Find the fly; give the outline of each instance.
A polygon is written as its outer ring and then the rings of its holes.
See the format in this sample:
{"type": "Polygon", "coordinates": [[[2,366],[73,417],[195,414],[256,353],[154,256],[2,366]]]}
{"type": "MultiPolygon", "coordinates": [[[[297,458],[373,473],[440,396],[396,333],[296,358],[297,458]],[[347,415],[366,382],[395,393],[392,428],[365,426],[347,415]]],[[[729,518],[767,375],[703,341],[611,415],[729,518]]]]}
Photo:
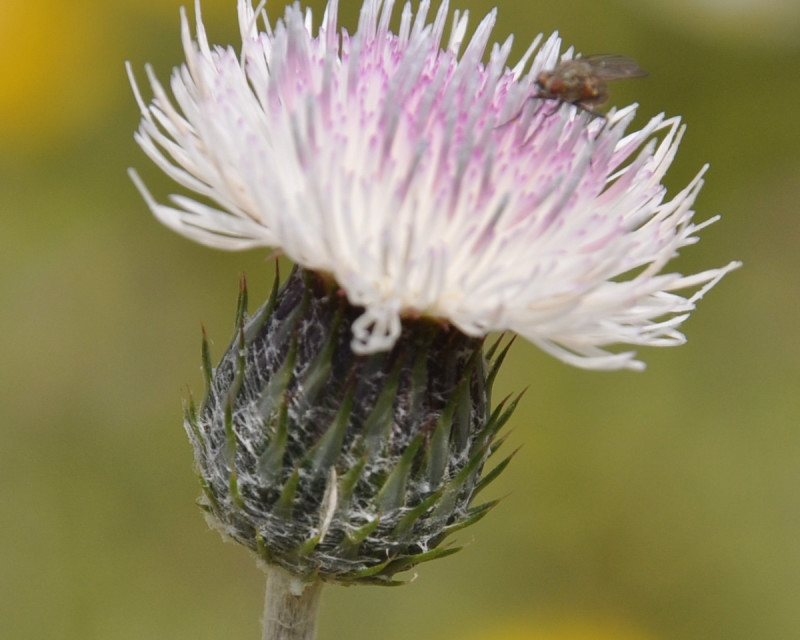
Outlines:
{"type": "Polygon", "coordinates": [[[551,70],[540,72],[536,80],[538,91],[534,98],[552,99],[572,104],[594,115],[599,115],[593,109],[604,104],[608,98],[607,81],[621,79],[646,76],[647,72],[641,69],[634,60],[626,56],[610,54],[600,54],[563,61],[551,70]]]}

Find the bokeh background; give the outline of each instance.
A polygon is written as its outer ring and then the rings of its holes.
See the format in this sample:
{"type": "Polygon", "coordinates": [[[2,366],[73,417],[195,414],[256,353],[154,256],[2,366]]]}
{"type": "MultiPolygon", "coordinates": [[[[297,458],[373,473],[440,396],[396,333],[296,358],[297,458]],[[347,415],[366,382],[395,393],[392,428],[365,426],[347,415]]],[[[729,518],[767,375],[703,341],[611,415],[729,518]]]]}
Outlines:
{"type": "MultiPolygon", "coordinates": [[[[534,2],[459,0],[476,22],[496,1],[500,10],[495,40],[515,31],[517,56],[536,33],[557,30],[583,53],[618,52],[635,57],[651,76],[614,86],[613,103],[640,102],[639,122],[660,111],[683,115],[690,128],[667,181],[674,194],[706,161],[713,165],[697,205],[699,219],[724,214],[675,265],[688,273],[741,259],[746,267],[728,276],[704,301],[685,327],[690,343],[678,349],[646,351],[646,373],[591,373],[572,369],[518,341],[500,379],[500,395],[529,387],[513,423],[510,446],[524,446],[493,492],[507,497],[491,515],[461,536],[464,552],[421,568],[414,583],[399,589],[329,587],[323,597],[320,638],[441,638],[539,640],[784,640],[800,637],[800,361],[798,278],[800,274],[800,4],[792,0],[538,0],[534,2]]],[[[22,639],[258,638],[264,579],[246,552],[208,530],[194,501],[199,493],[181,420],[181,401],[190,388],[201,394],[200,326],[205,323],[219,356],[231,333],[238,275],[247,272],[253,300],[265,295],[272,272],[264,251],[230,255],[193,245],[153,220],[124,172],[133,164],[162,198],[171,189],[131,140],[139,118],[122,66],[127,58],[140,75],[149,60],[163,79],[181,59],[177,0],[75,0],[58,4],[0,1],[0,577],[0,638],[22,639]]],[[[204,15],[213,42],[237,44],[235,0],[203,0],[204,15]]],[[[342,0],[343,22],[354,28],[358,4],[342,0]]],[[[268,5],[273,20],[283,13],[283,2],[268,5]]]]}

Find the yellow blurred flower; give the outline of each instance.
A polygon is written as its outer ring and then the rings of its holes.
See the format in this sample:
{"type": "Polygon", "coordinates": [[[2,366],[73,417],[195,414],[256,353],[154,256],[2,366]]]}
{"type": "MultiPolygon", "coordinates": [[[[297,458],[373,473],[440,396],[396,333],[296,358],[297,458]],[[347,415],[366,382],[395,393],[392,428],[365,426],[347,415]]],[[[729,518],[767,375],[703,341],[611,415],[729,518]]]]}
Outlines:
{"type": "MultiPolygon", "coordinates": [[[[181,5],[192,6],[194,0],[110,0],[100,3],[95,0],[73,0],[69,2],[32,2],[28,0],[0,0],[0,153],[18,155],[33,153],[58,145],[61,140],[77,137],[96,126],[100,116],[130,96],[123,64],[131,52],[130,42],[142,36],[131,30],[131,19],[146,14],[174,26],[181,5]]],[[[203,10],[211,22],[222,15],[228,16],[235,0],[207,0],[203,10]]]]}
{"type": "Polygon", "coordinates": [[[38,148],[91,123],[96,113],[107,102],[103,98],[109,94],[106,57],[108,52],[103,19],[97,15],[97,5],[86,0],[66,3],[39,3],[26,0],[4,0],[0,5],[0,103],[0,144],[13,148],[16,153],[38,148]]]}

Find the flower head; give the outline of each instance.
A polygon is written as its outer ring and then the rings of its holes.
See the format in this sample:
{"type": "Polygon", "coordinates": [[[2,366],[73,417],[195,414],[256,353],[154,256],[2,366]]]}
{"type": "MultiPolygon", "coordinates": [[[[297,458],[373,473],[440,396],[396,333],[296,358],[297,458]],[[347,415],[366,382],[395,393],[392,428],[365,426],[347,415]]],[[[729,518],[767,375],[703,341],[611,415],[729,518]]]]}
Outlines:
{"type": "Polygon", "coordinates": [[[694,223],[692,208],[704,171],[669,200],[662,180],[677,151],[683,128],[678,118],[653,117],[641,130],[625,133],[635,114],[635,104],[597,119],[571,105],[535,98],[538,74],[575,55],[570,48],[562,54],[558,34],[532,44],[514,67],[508,67],[512,39],[492,46],[484,63],[496,12],[489,13],[467,39],[467,12],[450,14],[446,0],[430,18],[430,2],[423,0],[415,13],[406,3],[397,33],[388,30],[394,1],[365,0],[355,35],[337,26],[337,0],[331,0],[316,32],[310,14],[293,5],[274,26],[245,0],[238,0],[242,50],[209,46],[198,8],[194,40],[184,12],[182,23],[186,61],[171,77],[172,99],[148,67],[154,97],[148,105],[135,89],[142,115],[137,141],[154,162],[198,199],[175,194],[170,205],[157,203],[134,172],[134,179],[154,214],[167,225],[197,242],[224,249],[276,247],[305,269],[332,278],[361,313],[352,324],[352,349],[359,354],[390,350],[402,333],[402,318],[428,316],[446,321],[470,337],[510,329],[566,362],[588,368],[641,368],[632,351],[608,351],[616,344],[671,346],[685,341],[678,329],[701,296],[738,263],[692,275],[664,272],[665,265],[710,222],[694,223]]]}

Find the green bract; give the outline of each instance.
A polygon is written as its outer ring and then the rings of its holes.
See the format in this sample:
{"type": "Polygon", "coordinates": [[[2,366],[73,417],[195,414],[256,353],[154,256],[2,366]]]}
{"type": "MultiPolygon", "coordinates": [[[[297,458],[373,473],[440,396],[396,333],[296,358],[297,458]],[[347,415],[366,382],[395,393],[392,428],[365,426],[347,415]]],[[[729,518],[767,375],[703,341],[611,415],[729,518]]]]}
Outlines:
{"type": "Polygon", "coordinates": [[[475,495],[504,469],[511,455],[481,477],[484,464],[502,442],[495,437],[517,403],[506,399],[490,414],[490,387],[507,349],[499,350],[497,342],[484,356],[482,339],[468,337],[447,324],[426,318],[404,320],[401,337],[390,351],[358,356],[351,349],[350,325],[362,310],[349,304],[331,279],[297,268],[280,290],[276,282],[270,299],[254,314],[248,316],[246,287],[241,286],[236,335],[217,368],[212,369],[206,340],[203,349],[208,391],[200,408],[188,403],[185,424],[194,449],[204,494],[201,502],[217,529],[254,551],[267,564],[278,564],[296,576],[348,583],[396,584],[392,576],[417,564],[455,552],[455,547],[442,544],[448,535],[480,519],[497,501],[471,506],[475,495]]]}

